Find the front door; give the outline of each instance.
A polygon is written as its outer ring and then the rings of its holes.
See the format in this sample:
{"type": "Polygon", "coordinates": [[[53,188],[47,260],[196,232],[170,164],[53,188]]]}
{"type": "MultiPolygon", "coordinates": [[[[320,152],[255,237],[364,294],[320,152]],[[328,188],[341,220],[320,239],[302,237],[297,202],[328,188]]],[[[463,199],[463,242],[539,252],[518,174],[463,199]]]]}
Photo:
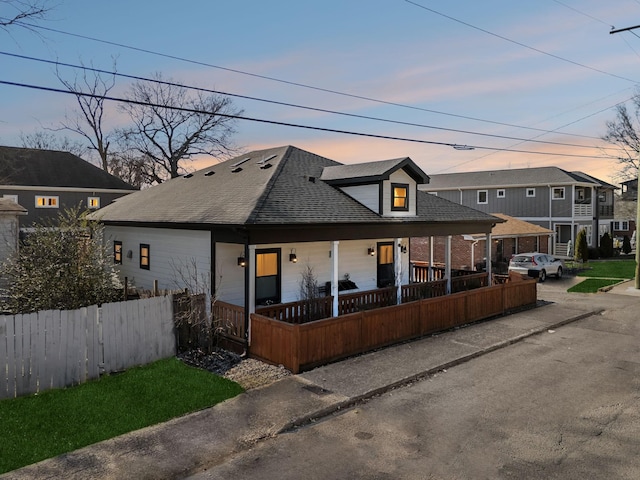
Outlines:
{"type": "Polygon", "coordinates": [[[395,285],[394,245],[393,242],[377,243],[377,284],[378,288],[382,288],[395,285]]]}
{"type": "Polygon", "coordinates": [[[256,305],[267,305],[281,302],[280,249],[256,250],[256,270],[255,287],[256,305]]]}

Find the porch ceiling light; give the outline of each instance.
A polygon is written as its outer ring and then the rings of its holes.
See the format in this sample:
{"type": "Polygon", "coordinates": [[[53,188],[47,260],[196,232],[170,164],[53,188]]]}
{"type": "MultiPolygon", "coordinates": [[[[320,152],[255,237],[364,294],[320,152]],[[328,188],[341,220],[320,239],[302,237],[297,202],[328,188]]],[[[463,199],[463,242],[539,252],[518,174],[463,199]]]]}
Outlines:
{"type": "Polygon", "coordinates": [[[241,267],[245,267],[246,265],[246,260],[244,256],[239,256],[237,259],[237,265],[241,267]]]}
{"type": "Polygon", "coordinates": [[[292,249],[290,254],[289,257],[289,261],[293,263],[297,263],[297,257],[295,251],[295,249],[292,249]]]}

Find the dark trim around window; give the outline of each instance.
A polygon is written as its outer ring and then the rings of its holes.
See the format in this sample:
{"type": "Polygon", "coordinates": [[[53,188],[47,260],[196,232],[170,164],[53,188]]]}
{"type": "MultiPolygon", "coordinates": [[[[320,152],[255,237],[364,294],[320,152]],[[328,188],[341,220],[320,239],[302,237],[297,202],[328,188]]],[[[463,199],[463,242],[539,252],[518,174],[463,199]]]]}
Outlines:
{"type": "Polygon", "coordinates": [[[148,244],[140,244],[140,263],[139,265],[141,269],[150,270],[150,245],[148,244]]]}
{"type": "Polygon", "coordinates": [[[114,264],[122,264],[122,248],[123,246],[122,241],[117,241],[116,239],[113,244],[113,258],[114,264]]]}
{"type": "Polygon", "coordinates": [[[409,211],[409,185],[407,184],[391,183],[391,211],[409,211]]]}

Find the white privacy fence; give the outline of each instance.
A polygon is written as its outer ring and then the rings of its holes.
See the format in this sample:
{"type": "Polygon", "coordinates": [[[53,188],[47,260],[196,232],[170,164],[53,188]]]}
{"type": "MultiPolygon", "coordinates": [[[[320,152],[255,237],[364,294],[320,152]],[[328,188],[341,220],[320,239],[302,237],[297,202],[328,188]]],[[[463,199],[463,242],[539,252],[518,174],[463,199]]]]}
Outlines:
{"type": "Polygon", "coordinates": [[[0,398],[10,398],[78,384],[97,378],[103,373],[110,373],[176,355],[176,344],[174,330],[172,296],[163,296],[145,299],[106,304],[67,311],[45,311],[13,316],[0,316],[0,398]]]}

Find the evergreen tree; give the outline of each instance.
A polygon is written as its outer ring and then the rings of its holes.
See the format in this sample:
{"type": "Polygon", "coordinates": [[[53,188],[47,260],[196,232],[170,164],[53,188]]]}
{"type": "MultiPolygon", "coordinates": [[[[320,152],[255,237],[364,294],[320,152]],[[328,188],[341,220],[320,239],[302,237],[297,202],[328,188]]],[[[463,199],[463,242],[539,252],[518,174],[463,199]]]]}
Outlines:
{"type": "Polygon", "coordinates": [[[587,262],[589,258],[588,246],[587,242],[586,229],[582,228],[578,233],[576,241],[575,254],[575,259],[578,261],[587,262]]]}

